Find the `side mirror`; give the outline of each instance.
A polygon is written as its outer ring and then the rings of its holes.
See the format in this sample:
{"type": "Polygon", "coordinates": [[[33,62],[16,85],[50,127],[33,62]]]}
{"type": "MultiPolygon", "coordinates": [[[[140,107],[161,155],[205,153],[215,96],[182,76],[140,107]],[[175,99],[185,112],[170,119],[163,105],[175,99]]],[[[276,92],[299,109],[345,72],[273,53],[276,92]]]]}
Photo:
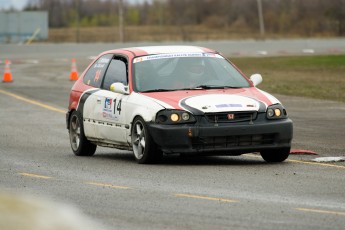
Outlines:
{"type": "Polygon", "coordinates": [[[111,91],[117,93],[128,95],[129,94],[129,90],[127,85],[126,87],[123,83],[117,82],[112,84],[111,83],[110,90],[111,91]]]}
{"type": "Polygon", "coordinates": [[[254,86],[256,86],[260,84],[263,80],[262,76],[260,75],[262,74],[254,74],[252,75],[251,75],[250,79],[252,82],[254,86]]]}

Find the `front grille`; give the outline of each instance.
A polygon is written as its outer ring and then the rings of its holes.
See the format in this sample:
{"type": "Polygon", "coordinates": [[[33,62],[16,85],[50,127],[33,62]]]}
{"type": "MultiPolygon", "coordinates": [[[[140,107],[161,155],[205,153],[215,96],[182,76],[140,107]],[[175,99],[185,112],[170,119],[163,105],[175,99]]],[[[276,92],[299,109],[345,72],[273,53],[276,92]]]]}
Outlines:
{"type": "Polygon", "coordinates": [[[249,147],[254,146],[269,145],[274,143],[274,134],[264,134],[260,135],[245,135],[239,136],[233,135],[235,136],[213,137],[199,137],[193,138],[192,143],[193,148],[196,149],[212,149],[238,147],[249,147]]]}
{"type": "Polygon", "coordinates": [[[210,122],[213,123],[235,122],[251,121],[256,119],[257,117],[257,112],[227,112],[225,113],[211,113],[205,114],[206,119],[210,122]]]}

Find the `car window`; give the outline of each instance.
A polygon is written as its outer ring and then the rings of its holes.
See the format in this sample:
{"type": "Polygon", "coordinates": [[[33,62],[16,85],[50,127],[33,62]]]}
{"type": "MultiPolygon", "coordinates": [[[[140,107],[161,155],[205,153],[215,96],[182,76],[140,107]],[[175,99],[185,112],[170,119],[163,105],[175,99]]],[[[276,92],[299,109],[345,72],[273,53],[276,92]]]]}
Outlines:
{"type": "Polygon", "coordinates": [[[100,88],[103,78],[104,74],[113,55],[114,54],[108,54],[101,56],[87,71],[83,80],[84,84],[85,84],[98,88],[100,88]]]}
{"type": "Polygon", "coordinates": [[[104,78],[103,87],[101,87],[107,90],[111,89],[110,88],[110,85],[116,82],[120,82],[124,84],[125,85],[127,85],[127,66],[124,58],[120,58],[116,57],[113,59],[112,59],[107,70],[104,78]]]}

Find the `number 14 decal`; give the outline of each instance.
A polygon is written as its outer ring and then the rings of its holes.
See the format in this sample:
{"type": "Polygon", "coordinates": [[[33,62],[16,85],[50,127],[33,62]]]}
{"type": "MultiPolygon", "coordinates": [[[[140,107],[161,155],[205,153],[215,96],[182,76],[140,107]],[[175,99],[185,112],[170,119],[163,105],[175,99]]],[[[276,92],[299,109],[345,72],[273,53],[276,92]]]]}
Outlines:
{"type": "Polygon", "coordinates": [[[118,102],[118,104],[115,103],[117,103],[117,99],[115,99],[113,100],[114,104],[114,111],[113,109],[115,115],[117,110],[118,112],[119,116],[121,112],[121,104],[122,100],[120,99],[118,102]]]}

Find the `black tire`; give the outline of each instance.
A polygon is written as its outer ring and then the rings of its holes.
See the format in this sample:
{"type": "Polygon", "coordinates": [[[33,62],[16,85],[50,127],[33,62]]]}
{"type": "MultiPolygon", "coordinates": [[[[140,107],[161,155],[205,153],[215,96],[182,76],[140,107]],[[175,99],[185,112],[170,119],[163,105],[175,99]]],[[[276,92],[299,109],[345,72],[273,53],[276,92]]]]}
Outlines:
{"type": "Polygon", "coordinates": [[[142,118],[138,117],[134,119],[131,132],[131,141],[133,149],[134,156],[136,160],[139,164],[143,164],[156,163],[160,161],[163,155],[162,151],[159,150],[153,140],[147,128],[146,123],[142,118]]]}
{"type": "Polygon", "coordinates": [[[81,116],[77,111],[73,111],[70,118],[69,123],[69,132],[70,142],[73,153],[77,156],[90,156],[94,155],[95,151],[96,151],[97,145],[93,144],[87,140],[84,133],[83,124],[81,116]]]}
{"type": "Polygon", "coordinates": [[[262,151],[260,153],[263,159],[267,162],[271,163],[282,162],[287,159],[290,153],[290,148],[280,148],[278,149],[274,149],[262,151]]]}

